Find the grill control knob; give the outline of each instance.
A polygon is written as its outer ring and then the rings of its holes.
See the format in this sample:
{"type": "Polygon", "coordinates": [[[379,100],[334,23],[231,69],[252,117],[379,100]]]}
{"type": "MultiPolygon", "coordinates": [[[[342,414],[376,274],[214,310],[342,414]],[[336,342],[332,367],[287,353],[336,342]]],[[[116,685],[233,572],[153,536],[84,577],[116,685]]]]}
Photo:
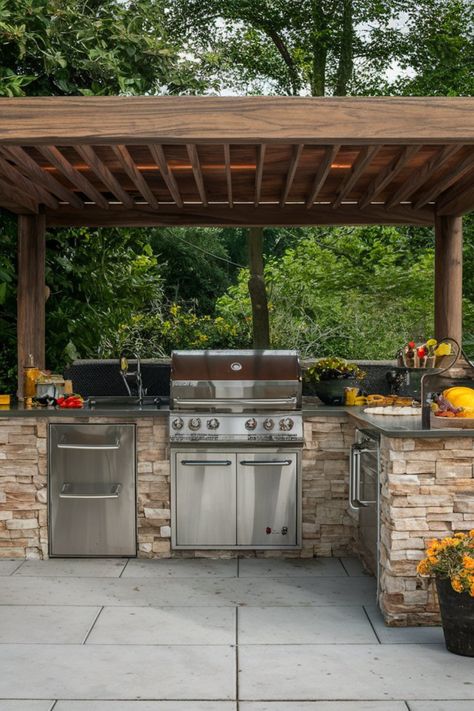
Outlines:
{"type": "Polygon", "coordinates": [[[212,418],[208,420],[207,421],[207,428],[211,430],[216,430],[219,428],[220,424],[219,420],[216,418],[212,418]]]}
{"type": "Polygon", "coordinates": [[[183,427],[184,423],[183,419],[179,417],[179,418],[174,419],[172,422],[172,428],[175,430],[181,430],[183,427]]]}
{"type": "Polygon", "coordinates": [[[264,429],[268,431],[273,429],[274,425],[274,422],[272,418],[266,418],[263,423],[263,425],[264,429]]]}
{"type": "Polygon", "coordinates": [[[282,431],[289,431],[293,428],[294,422],[291,418],[287,417],[288,418],[282,418],[279,422],[279,429],[282,431]]]}
{"type": "Polygon", "coordinates": [[[249,418],[245,423],[245,428],[248,430],[255,430],[257,426],[257,420],[254,418],[249,418]]]}
{"type": "Polygon", "coordinates": [[[201,422],[200,418],[196,417],[192,417],[189,421],[188,425],[190,430],[197,430],[201,427],[201,422]]]}

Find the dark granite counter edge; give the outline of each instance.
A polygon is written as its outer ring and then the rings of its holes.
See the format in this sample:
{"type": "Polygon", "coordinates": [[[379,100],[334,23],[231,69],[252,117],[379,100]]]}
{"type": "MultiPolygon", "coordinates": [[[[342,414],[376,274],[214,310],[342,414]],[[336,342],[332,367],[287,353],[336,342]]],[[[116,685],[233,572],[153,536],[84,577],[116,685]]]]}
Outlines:
{"type": "MultiPolygon", "coordinates": [[[[422,429],[421,422],[421,417],[392,417],[371,415],[364,412],[364,407],[352,407],[315,405],[303,407],[303,415],[305,419],[316,417],[351,417],[357,425],[369,429],[373,429],[387,437],[401,437],[412,438],[416,437],[437,439],[458,437],[467,437],[474,438],[474,429],[438,429],[430,430],[422,429]]],[[[133,408],[99,409],[55,409],[51,408],[29,409],[17,405],[7,409],[0,408],[0,419],[5,418],[92,418],[97,419],[104,418],[120,418],[132,419],[156,417],[168,417],[169,409],[164,407],[159,409],[153,408],[138,409],[133,408]]]]}

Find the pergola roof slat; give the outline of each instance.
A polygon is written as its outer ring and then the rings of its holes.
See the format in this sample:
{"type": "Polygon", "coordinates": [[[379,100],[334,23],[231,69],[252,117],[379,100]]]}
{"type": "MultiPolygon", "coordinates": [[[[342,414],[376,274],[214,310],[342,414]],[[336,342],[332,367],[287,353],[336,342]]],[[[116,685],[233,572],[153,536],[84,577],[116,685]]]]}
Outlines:
{"type": "Polygon", "coordinates": [[[133,207],[134,203],[129,194],[124,190],[119,182],[105,164],[100,159],[92,146],[84,145],[79,145],[74,147],[78,153],[89,166],[92,171],[98,176],[101,181],[115,196],[115,197],[127,207],[133,207]]]}
{"type": "Polygon", "coordinates": [[[308,209],[312,207],[320,191],[323,186],[330,171],[332,163],[340,149],[340,145],[335,145],[331,146],[327,146],[322,160],[319,166],[315,176],[310,194],[306,202],[306,208],[308,209]]]}
{"type": "Polygon", "coordinates": [[[59,203],[54,196],[41,186],[34,183],[20,172],[16,167],[0,156],[0,174],[10,182],[13,180],[18,188],[20,188],[25,194],[35,198],[41,203],[42,203],[53,209],[59,209],[59,203]]]}
{"type": "Polygon", "coordinates": [[[232,180],[231,167],[230,144],[224,144],[224,153],[225,169],[227,186],[228,200],[229,207],[232,208],[233,206],[233,199],[232,180]]]}
{"type": "Polygon", "coordinates": [[[6,204],[11,203],[19,205],[27,211],[25,212],[39,214],[39,207],[38,202],[33,199],[18,188],[12,185],[1,178],[0,179],[0,202],[3,202],[6,197],[6,204]]]}
{"type": "Polygon", "coordinates": [[[256,207],[259,205],[261,197],[261,192],[266,149],[266,144],[262,144],[257,147],[257,158],[255,178],[255,196],[254,203],[256,207]]]}
{"type": "Polygon", "coordinates": [[[97,189],[66,159],[56,146],[51,146],[42,145],[37,147],[44,157],[48,160],[50,164],[56,167],[68,179],[70,183],[74,185],[94,202],[104,209],[108,209],[109,203],[97,189]]]}
{"type": "Polygon", "coordinates": [[[187,144],[187,150],[198,192],[203,206],[207,207],[208,203],[201,167],[198,151],[196,145],[192,144],[187,144]]]}
{"type": "Polygon", "coordinates": [[[31,158],[21,146],[9,146],[7,147],[0,147],[0,150],[8,157],[14,160],[19,170],[28,177],[37,185],[41,186],[44,185],[55,195],[60,199],[68,203],[77,208],[81,208],[85,205],[82,200],[47,172],[42,170],[38,163],[31,158]]]}
{"type": "Polygon", "coordinates": [[[291,160],[286,178],[285,185],[280,202],[280,207],[284,207],[286,202],[294,180],[298,165],[304,145],[303,144],[293,145],[291,160]]]}
{"type": "Polygon", "coordinates": [[[419,151],[421,146],[414,145],[404,147],[399,155],[390,162],[386,169],[378,174],[369,187],[366,193],[359,202],[359,207],[363,209],[377,198],[377,197],[396,177],[400,172],[419,151]]]}
{"type": "Polygon", "coordinates": [[[417,209],[422,207],[453,185],[456,181],[462,178],[474,168],[474,153],[467,156],[457,165],[446,174],[443,178],[436,182],[436,184],[422,193],[416,200],[413,206],[417,209]]]}
{"type": "Polygon", "coordinates": [[[113,146],[114,152],[124,170],[138,191],[142,196],[153,208],[158,209],[159,207],[158,201],[148,185],[146,181],[138,169],[133,159],[125,145],[118,144],[113,146]]]}
{"type": "Polygon", "coordinates": [[[162,177],[173,199],[179,208],[183,206],[183,201],[175,178],[168,164],[164,151],[163,146],[154,144],[150,144],[148,147],[152,156],[159,168],[162,177]]]}
{"type": "Polygon", "coordinates": [[[347,197],[361,175],[381,148],[381,146],[365,146],[361,151],[354,164],[350,172],[346,177],[339,189],[337,196],[332,205],[333,208],[338,208],[347,197]]]}

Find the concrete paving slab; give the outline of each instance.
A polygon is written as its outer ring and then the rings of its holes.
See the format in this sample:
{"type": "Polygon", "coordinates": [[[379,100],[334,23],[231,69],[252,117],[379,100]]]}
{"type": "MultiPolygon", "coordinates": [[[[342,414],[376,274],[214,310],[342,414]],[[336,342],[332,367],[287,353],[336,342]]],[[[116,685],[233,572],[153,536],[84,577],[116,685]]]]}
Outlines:
{"type": "Polygon", "coordinates": [[[7,559],[3,560],[0,560],[0,576],[7,576],[12,574],[16,570],[24,563],[23,559],[18,560],[18,559],[7,559]]]}
{"type": "Polygon", "coordinates": [[[408,707],[410,711],[473,711],[474,705],[472,701],[446,700],[444,701],[434,700],[428,701],[412,701],[408,702],[408,707]]]}
{"type": "Polygon", "coordinates": [[[53,708],[54,700],[22,700],[0,699],[0,711],[49,711],[53,708]]]}
{"type": "Polygon", "coordinates": [[[117,559],[113,558],[109,559],[102,558],[98,559],[54,559],[44,560],[31,560],[25,561],[21,567],[15,573],[15,575],[28,576],[69,577],[81,577],[118,578],[122,572],[127,562],[127,559],[117,559]]]}
{"type": "Polygon", "coordinates": [[[156,579],[119,578],[121,579],[30,577],[13,575],[2,578],[1,600],[5,604],[48,604],[53,600],[57,605],[128,606],[184,606],[189,607],[202,606],[209,607],[245,605],[250,606],[348,605],[352,606],[371,604],[375,601],[375,585],[373,579],[365,577],[354,578],[349,586],[347,577],[293,578],[288,577],[274,578],[198,578],[160,579],[158,585],[156,579]]]}
{"type": "Polygon", "coordinates": [[[379,609],[375,606],[366,605],[365,608],[375,630],[376,635],[382,644],[444,644],[444,637],[442,627],[438,626],[426,627],[407,627],[403,628],[393,627],[388,627],[385,623],[382,615],[379,609]]]}
{"type": "Polygon", "coordinates": [[[198,577],[219,577],[224,578],[237,576],[237,559],[214,560],[210,559],[184,559],[162,560],[144,560],[130,559],[122,577],[130,578],[150,578],[189,577],[193,578],[198,577]]]}
{"type": "MultiPolygon", "coordinates": [[[[93,701],[58,701],[53,711],[236,711],[236,706],[235,702],[229,701],[220,701],[216,702],[204,701],[93,701]]],[[[389,708],[387,711],[393,711],[389,708]]],[[[392,709],[395,711],[399,709],[392,709]]]]}
{"type": "Polygon", "coordinates": [[[194,645],[231,645],[236,643],[236,616],[234,608],[176,607],[159,608],[155,607],[106,607],[102,611],[87,641],[88,644],[194,645]]]}
{"type": "Polygon", "coordinates": [[[82,644],[101,607],[86,607],[0,605],[0,644],[82,644]]]}
{"type": "Polygon", "coordinates": [[[370,576],[370,574],[364,567],[362,563],[359,558],[353,557],[341,557],[341,562],[348,575],[352,577],[365,576],[370,576]]]}
{"type": "Polygon", "coordinates": [[[256,559],[244,558],[239,560],[239,577],[282,577],[321,576],[325,577],[338,576],[344,577],[347,575],[339,559],[335,558],[319,558],[303,560],[299,559],[256,559]]]}
{"type": "Polygon", "coordinates": [[[240,646],[239,657],[240,677],[239,684],[241,700],[255,700],[260,699],[280,701],[287,700],[399,700],[401,695],[405,700],[416,699],[451,699],[474,700],[474,681],[472,673],[472,659],[453,655],[446,651],[442,645],[404,645],[374,645],[240,646]]]}
{"type": "Polygon", "coordinates": [[[241,702],[239,705],[239,711],[407,711],[407,707],[404,701],[342,701],[319,701],[314,702],[241,702]]]}
{"type": "Polygon", "coordinates": [[[239,608],[239,644],[351,644],[378,643],[377,639],[362,607],[271,607],[265,608],[247,607],[239,608]]]}
{"type": "Polygon", "coordinates": [[[145,699],[177,700],[182,699],[207,700],[233,700],[235,696],[235,649],[228,647],[179,646],[155,647],[151,646],[0,645],[0,698],[10,698],[37,699],[40,694],[46,698],[92,700],[124,700],[145,699]]]}

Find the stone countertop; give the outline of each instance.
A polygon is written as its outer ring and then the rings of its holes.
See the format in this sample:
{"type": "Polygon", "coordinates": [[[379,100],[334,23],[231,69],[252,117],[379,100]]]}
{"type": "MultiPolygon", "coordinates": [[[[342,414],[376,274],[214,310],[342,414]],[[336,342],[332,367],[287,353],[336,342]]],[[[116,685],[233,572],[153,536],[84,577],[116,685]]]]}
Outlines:
{"type": "MultiPolygon", "coordinates": [[[[388,416],[374,415],[364,412],[365,407],[329,406],[303,402],[303,415],[305,419],[313,417],[351,417],[358,426],[376,430],[380,434],[390,437],[418,437],[439,439],[457,437],[467,437],[474,438],[474,429],[422,429],[421,416],[388,416]]],[[[44,418],[127,418],[134,419],[148,417],[167,417],[169,413],[168,406],[157,407],[153,405],[126,407],[110,407],[71,409],[47,408],[26,408],[21,404],[14,404],[9,407],[0,406],[0,418],[44,418]]]]}

